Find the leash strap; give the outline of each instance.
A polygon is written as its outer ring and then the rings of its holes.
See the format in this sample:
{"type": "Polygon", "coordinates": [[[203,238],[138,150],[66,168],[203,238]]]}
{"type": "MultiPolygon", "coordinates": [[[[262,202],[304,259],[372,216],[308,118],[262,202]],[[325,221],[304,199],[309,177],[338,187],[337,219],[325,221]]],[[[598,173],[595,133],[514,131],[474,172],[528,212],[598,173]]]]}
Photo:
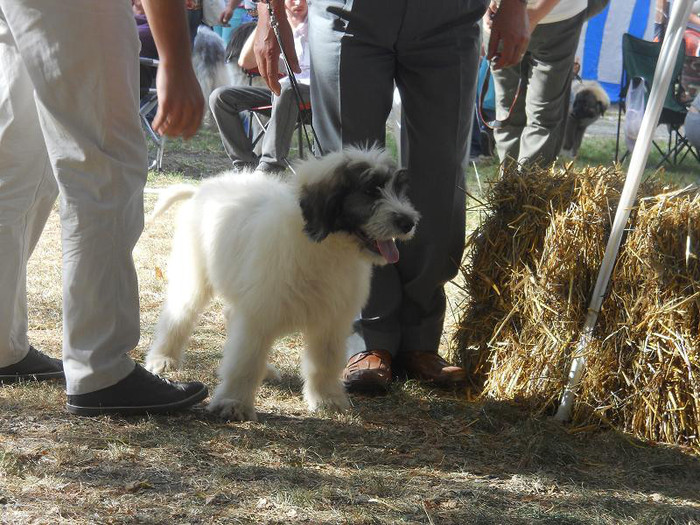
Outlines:
{"type": "MultiPolygon", "coordinates": [[[[272,7],[270,0],[260,0],[267,4],[268,11],[270,19],[270,25],[275,35],[288,76],[291,86],[296,98],[301,112],[305,105],[305,102],[300,92],[297,79],[290,65],[284,49],[279,28],[279,23],[272,7]]],[[[302,122],[301,124],[308,147],[310,152],[318,151],[319,156],[324,154],[319,140],[312,123],[309,125],[317,148],[313,148],[313,143],[306,127],[302,122]]]]}
{"type": "Polygon", "coordinates": [[[491,76],[490,65],[489,69],[484,76],[482,87],[479,96],[478,105],[477,105],[479,117],[486,127],[492,130],[499,129],[505,127],[510,119],[517,102],[521,94],[523,78],[525,74],[525,58],[524,56],[520,63],[520,73],[516,90],[513,100],[509,108],[505,119],[501,120],[496,119],[492,120],[486,120],[484,117],[483,106],[489,85],[489,80],[491,76]]]}

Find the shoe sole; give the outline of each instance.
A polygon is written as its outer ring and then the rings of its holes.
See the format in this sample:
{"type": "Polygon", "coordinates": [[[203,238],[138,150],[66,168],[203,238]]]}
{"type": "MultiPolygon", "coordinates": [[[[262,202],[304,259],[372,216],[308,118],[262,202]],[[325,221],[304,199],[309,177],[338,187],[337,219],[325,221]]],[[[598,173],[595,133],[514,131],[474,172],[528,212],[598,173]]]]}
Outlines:
{"type": "Polygon", "coordinates": [[[388,394],[389,390],[389,385],[380,383],[368,383],[362,382],[344,381],[343,383],[346,391],[349,393],[360,394],[373,396],[384,395],[388,394]]]}
{"type": "Polygon", "coordinates": [[[16,375],[0,375],[0,384],[11,384],[21,382],[35,382],[55,379],[56,380],[65,380],[65,376],[63,372],[47,372],[45,373],[28,374],[16,375]]]}
{"type": "Polygon", "coordinates": [[[469,383],[468,378],[456,381],[447,381],[447,382],[434,379],[412,376],[400,369],[395,376],[397,380],[402,381],[414,380],[424,385],[430,386],[449,391],[452,390],[456,390],[467,387],[469,383]]]}
{"type": "Polygon", "coordinates": [[[68,412],[75,415],[84,416],[115,415],[127,416],[151,414],[160,414],[172,412],[187,408],[205,399],[208,394],[208,390],[206,386],[199,391],[187,398],[172,403],[156,405],[142,406],[110,406],[88,407],[66,404],[68,412]]]}

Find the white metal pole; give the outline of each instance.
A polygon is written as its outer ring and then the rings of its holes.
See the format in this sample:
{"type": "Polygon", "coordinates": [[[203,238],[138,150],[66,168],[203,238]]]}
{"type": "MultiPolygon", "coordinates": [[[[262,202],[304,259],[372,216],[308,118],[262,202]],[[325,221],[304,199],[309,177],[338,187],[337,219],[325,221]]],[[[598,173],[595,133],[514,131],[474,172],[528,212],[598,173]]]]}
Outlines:
{"type": "Polygon", "coordinates": [[[651,91],[638,136],[632,154],[626,178],[610,235],[586,316],[584,327],[575,352],[568,378],[555,419],[562,422],[570,420],[574,401],[574,397],[586,365],[586,351],[594,330],[601,306],[619,249],[624,230],[633,207],[649,154],[654,132],[657,127],[664,100],[668,91],[679,48],[683,40],[683,35],[693,2],[693,0],[676,0],[673,4],[666,33],[657,63],[651,91]]]}

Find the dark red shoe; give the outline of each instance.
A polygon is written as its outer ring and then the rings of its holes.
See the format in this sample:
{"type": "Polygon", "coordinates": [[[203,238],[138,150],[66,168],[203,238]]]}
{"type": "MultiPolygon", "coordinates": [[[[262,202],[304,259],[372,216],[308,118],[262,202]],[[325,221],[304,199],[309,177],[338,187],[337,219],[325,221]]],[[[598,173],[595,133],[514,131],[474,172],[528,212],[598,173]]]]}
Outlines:
{"type": "Polygon", "coordinates": [[[342,377],[346,389],[350,392],[379,395],[387,393],[392,378],[391,365],[392,358],[390,352],[383,350],[368,350],[353,355],[349,360],[343,372],[342,377]]]}
{"type": "Polygon", "coordinates": [[[452,365],[445,360],[436,353],[430,352],[404,352],[398,354],[396,358],[397,367],[404,373],[407,378],[429,382],[441,388],[454,388],[466,385],[467,376],[466,372],[463,368],[452,365]]]}

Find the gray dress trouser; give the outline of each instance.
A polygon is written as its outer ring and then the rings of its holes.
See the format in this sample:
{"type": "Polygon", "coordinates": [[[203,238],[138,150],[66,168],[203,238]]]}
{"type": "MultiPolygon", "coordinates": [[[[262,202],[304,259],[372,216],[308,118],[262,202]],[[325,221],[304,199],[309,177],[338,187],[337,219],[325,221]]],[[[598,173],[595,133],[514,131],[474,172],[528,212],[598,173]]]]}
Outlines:
{"type": "Polygon", "coordinates": [[[548,165],[556,159],[562,146],[569,104],[574,61],[582,25],[585,20],[585,10],[573,17],[563,21],[538,25],[532,33],[528,49],[523,59],[524,65],[520,64],[502,70],[492,71],[496,103],[496,116],[498,120],[505,120],[516,95],[519,78],[523,77],[521,90],[506,126],[493,130],[500,161],[512,159],[524,165],[537,163],[543,166],[548,165]]]}
{"type": "Polygon", "coordinates": [[[133,371],[135,364],[128,354],[139,342],[139,302],[137,276],[132,254],[143,227],[143,190],[147,175],[147,148],[138,115],[139,93],[139,41],[129,0],[96,1],[91,0],[0,0],[0,367],[19,362],[29,352],[26,283],[27,262],[60,190],[60,208],[63,279],[63,358],[68,395],[81,394],[112,386],[133,371]]]}
{"type": "MultiPolygon", "coordinates": [[[[219,129],[223,145],[229,157],[234,161],[240,161],[253,164],[257,162],[252,143],[244,127],[240,113],[261,106],[272,105],[272,114],[265,134],[262,139],[262,146],[260,162],[274,167],[285,168],[284,160],[288,155],[299,112],[299,104],[294,92],[288,82],[283,82],[280,96],[273,96],[269,88],[249,86],[221,87],[212,92],[209,102],[212,113],[219,129]]],[[[306,103],[309,98],[309,85],[299,84],[299,92],[306,103]]]]}
{"type": "Polygon", "coordinates": [[[473,111],[480,41],[479,21],[485,10],[487,0],[310,0],[311,97],[314,125],[324,151],[338,150],[342,145],[384,143],[387,118],[391,109],[394,82],[400,90],[408,148],[402,147],[402,160],[410,174],[410,198],[422,216],[414,239],[399,246],[401,257],[399,263],[375,269],[370,300],[363,312],[362,327],[367,349],[385,349],[393,354],[408,351],[438,351],[446,307],[444,284],[456,275],[463,251],[465,228],[464,160],[473,111]]]}

